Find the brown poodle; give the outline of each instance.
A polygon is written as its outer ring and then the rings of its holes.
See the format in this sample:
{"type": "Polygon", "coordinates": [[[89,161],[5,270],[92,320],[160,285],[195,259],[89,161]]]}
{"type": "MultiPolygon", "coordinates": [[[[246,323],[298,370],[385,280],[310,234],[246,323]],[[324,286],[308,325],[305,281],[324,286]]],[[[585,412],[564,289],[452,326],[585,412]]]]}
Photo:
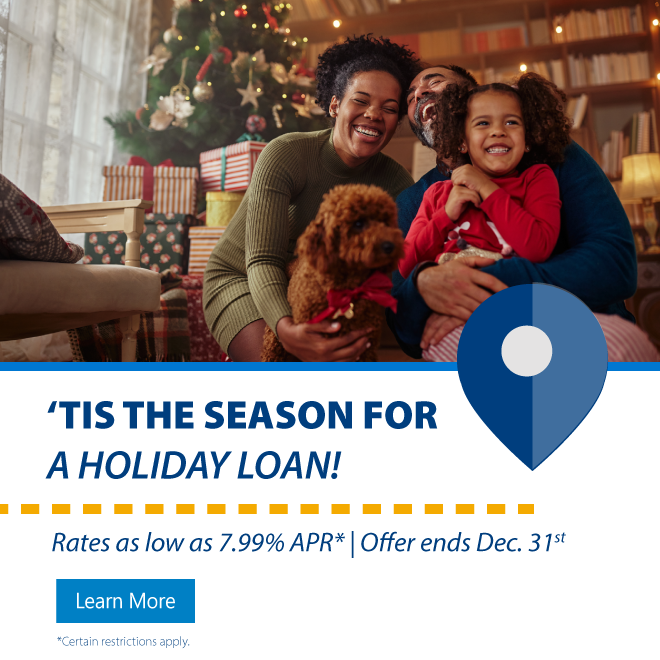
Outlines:
{"type": "MultiPolygon", "coordinates": [[[[299,238],[297,244],[298,259],[294,262],[288,292],[288,299],[292,309],[294,324],[308,322],[329,310],[328,292],[356,289],[375,273],[388,274],[394,270],[403,254],[404,237],[397,226],[397,206],[390,196],[378,187],[358,184],[336,186],[325,195],[316,217],[299,238]]],[[[379,303],[360,297],[327,317],[329,321],[336,317],[341,323],[341,328],[335,336],[345,335],[353,330],[370,327],[374,329],[369,338],[372,346],[361,355],[360,361],[376,361],[380,337],[381,312],[379,303]]],[[[287,353],[271,329],[266,327],[261,361],[296,361],[295,357],[287,353]]]]}

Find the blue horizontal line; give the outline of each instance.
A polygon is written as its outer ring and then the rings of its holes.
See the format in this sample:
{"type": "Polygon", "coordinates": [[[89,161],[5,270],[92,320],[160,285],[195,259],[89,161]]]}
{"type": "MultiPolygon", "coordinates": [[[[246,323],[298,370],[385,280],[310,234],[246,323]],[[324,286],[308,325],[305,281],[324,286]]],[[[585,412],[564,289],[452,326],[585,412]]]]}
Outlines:
{"type": "MultiPolygon", "coordinates": [[[[25,371],[29,372],[50,371],[58,372],[63,371],[79,372],[100,371],[148,371],[157,372],[178,371],[190,372],[257,371],[261,372],[304,371],[338,371],[361,372],[401,371],[422,372],[457,371],[457,364],[453,362],[440,363],[422,362],[342,363],[225,363],[201,362],[197,363],[185,362],[168,363],[164,362],[140,363],[75,363],[5,362],[0,364],[0,372],[10,372],[25,371]]],[[[608,371],[660,371],[660,362],[620,362],[618,363],[608,363],[608,371]]]]}

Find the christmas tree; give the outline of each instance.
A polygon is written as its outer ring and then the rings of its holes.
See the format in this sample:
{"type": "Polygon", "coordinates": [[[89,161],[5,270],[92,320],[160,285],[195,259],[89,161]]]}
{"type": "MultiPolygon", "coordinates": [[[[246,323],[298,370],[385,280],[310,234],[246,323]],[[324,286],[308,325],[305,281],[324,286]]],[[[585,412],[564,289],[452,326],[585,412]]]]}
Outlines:
{"type": "Polygon", "coordinates": [[[305,39],[294,36],[284,24],[291,8],[290,3],[266,4],[256,0],[200,0],[174,0],[172,27],[164,32],[162,40],[143,64],[141,70],[150,70],[147,103],[136,111],[105,119],[114,129],[116,139],[124,151],[144,158],[155,165],[169,158],[178,166],[198,165],[200,152],[233,143],[246,133],[253,139],[269,140],[286,132],[319,130],[327,126],[323,118],[325,113],[315,104],[313,71],[306,68],[302,55],[305,39]]]}

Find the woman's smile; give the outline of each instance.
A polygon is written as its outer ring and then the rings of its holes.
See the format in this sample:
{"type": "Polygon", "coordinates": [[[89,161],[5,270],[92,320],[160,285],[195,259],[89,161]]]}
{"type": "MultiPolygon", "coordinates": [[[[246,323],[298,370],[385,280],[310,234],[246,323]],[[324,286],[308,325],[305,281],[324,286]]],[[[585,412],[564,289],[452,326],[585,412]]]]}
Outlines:
{"type": "Polygon", "coordinates": [[[357,167],[382,150],[389,142],[397,128],[399,105],[401,98],[401,86],[391,74],[381,71],[369,71],[356,74],[349,84],[341,102],[334,96],[330,105],[330,114],[336,118],[333,136],[333,145],[340,158],[350,167],[357,167]]]}

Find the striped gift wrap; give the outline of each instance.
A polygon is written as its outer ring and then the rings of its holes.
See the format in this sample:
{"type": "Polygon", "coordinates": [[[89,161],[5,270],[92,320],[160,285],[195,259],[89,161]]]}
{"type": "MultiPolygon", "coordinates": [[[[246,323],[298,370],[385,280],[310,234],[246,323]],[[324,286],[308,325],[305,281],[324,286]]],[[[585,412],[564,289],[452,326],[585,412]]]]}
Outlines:
{"type": "Polygon", "coordinates": [[[203,192],[216,191],[245,191],[248,187],[253,174],[255,165],[259,155],[268,144],[264,142],[250,141],[243,141],[238,143],[200,153],[201,183],[203,192]]]}
{"type": "Polygon", "coordinates": [[[188,267],[188,274],[192,275],[197,274],[203,274],[212,251],[227,227],[205,226],[191,227],[189,231],[190,247],[188,267]]]}
{"type": "MultiPolygon", "coordinates": [[[[196,167],[153,167],[153,196],[154,205],[152,209],[154,213],[195,215],[197,203],[197,183],[200,175],[196,167]]],[[[143,198],[144,166],[107,166],[103,168],[104,183],[103,200],[108,201],[134,199],[143,198]]]]}

